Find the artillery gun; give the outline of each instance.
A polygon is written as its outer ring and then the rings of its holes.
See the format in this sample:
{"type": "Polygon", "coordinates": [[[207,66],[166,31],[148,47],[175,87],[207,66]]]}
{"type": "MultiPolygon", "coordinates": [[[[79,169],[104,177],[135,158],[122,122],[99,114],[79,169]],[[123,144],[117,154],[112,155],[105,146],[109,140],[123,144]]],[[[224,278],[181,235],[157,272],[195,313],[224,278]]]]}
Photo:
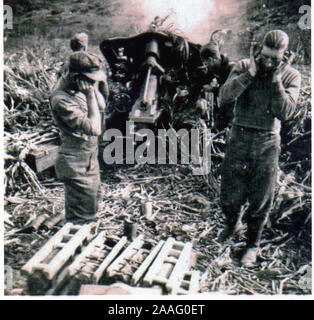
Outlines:
{"type": "Polygon", "coordinates": [[[114,127],[121,128],[121,122],[129,120],[134,122],[136,128],[148,127],[153,128],[157,126],[161,114],[160,101],[166,92],[173,97],[176,93],[176,88],[187,86],[190,80],[190,75],[194,70],[202,65],[200,57],[200,45],[188,42],[185,38],[161,32],[154,32],[148,31],[132,37],[107,39],[101,42],[100,49],[112,69],[111,94],[109,107],[110,117],[107,123],[107,128],[114,127]]]}

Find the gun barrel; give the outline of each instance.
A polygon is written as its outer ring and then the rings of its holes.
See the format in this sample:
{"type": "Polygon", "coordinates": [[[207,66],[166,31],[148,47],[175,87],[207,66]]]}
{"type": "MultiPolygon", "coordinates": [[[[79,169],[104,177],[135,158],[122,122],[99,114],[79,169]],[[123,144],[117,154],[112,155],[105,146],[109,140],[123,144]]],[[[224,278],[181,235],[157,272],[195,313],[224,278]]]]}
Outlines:
{"type": "Polygon", "coordinates": [[[153,66],[149,66],[148,69],[146,77],[144,90],[143,99],[143,103],[146,104],[148,103],[148,98],[147,100],[148,92],[149,84],[151,75],[152,67],[153,66]]]}

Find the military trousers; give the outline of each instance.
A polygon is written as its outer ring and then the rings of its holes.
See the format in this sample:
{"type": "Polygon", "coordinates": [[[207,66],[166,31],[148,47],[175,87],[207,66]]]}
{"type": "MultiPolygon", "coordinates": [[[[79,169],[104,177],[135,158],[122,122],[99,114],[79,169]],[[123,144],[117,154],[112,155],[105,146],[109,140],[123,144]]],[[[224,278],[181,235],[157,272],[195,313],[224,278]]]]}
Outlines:
{"type": "Polygon", "coordinates": [[[279,133],[256,129],[247,128],[233,125],[230,132],[226,148],[225,158],[222,166],[221,177],[221,189],[220,198],[222,210],[229,224],[235,224],[240,214],[242,205],[248,202],[248,208],[245,215],[245,219],[248,225],[247,238],[247,246],[258,246],[261,238],[262,232],[272,206],[277,178],[278,159],[280,152],[280,137],[279,133]]]}
{"type": "Polygon", "coordinates": [[[56,166],[57,177],[64,182],[65,190],[65,208],[66,220],[70,221],[77,218],[87,220],[94,218],[98,209],[98,201],[100,197],[100,177],[98,157],[98,148],[93,148],[92,150],[72,149],[62,147],[58,155],[56,166]]]}

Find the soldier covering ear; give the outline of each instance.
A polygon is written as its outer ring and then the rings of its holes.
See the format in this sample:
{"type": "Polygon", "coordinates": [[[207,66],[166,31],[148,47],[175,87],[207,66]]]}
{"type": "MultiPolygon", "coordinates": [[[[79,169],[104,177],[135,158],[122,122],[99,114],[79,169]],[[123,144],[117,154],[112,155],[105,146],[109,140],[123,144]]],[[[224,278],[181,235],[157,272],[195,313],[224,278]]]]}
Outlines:
{"type": "Polygon", "coordinates": [[[299,94],[301,77],[299,72],[283,61],[284,53],[287,48],[289,40],[287,34],[280,30],[272,30],[265,35],[260,56],[256,60],[251,50],[250,59],[241,60],[233,69],[225,84],[221,88],[219,97],[221,105],[226,105],[236,101],[229,143],[227,145],[221,178],[221,206],[226,219],[226,227],[220,239],[224,240],[233,235],[242,206],[248,201],[249,206],[246,212],[246,220],[248,224],[247,237],[247,246],[242,258],[242,264],[249,266],[256,262],[256,256],[259,248],[262,232],[272,206],[277,175],[278,160],[280,151],[280,130],[281,122],[290,119],[295,110],[299,94]]]}

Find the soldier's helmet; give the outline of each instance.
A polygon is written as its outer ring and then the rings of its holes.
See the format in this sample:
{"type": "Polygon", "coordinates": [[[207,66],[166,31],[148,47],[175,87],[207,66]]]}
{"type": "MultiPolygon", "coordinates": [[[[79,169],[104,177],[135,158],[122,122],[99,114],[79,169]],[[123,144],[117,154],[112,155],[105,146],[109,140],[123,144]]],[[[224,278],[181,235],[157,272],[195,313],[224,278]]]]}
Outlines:
{"type": "Polygon", "coordinates": [[[70,56],[69,67],[69,72],[71,73],[82,74],[92,80],[97,81],[105,81],[106,79],[106,75],[104,71],[102,69],[101,61],[97,56],[90,54],[86,52],[75,52],[70,56]]]}

